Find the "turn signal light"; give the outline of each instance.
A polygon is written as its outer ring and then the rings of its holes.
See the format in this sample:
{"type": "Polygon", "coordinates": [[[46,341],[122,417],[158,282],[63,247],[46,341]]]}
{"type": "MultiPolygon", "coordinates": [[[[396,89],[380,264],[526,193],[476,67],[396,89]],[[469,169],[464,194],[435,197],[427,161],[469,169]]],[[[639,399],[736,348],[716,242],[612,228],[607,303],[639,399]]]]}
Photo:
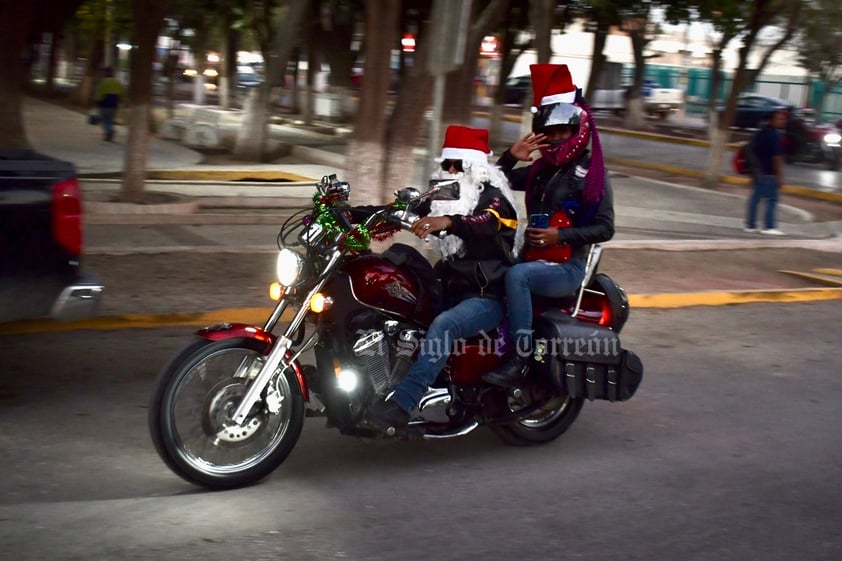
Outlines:
{"type": "Polygon", "coordinates": [[[309,305],[312,312],[317,314],[321,313],[326,310],[330,309],[333,303],[332,299],[320,293],[316,293],[311,297],[309,305]]]}
{"type": "Polygon", "coordinates": [[[283,298],[284,292],[284,287],[278,282],[273,282],[269,288],[269,294],[270,298],[274,301],[279,301],[282,296],[283,298]]]}

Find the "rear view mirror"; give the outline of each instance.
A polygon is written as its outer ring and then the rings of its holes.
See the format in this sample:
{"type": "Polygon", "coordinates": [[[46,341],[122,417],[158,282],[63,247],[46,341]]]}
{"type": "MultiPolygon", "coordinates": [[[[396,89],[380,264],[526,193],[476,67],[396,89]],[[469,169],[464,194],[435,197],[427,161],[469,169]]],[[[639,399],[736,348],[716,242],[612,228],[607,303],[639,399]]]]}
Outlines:
{"type": "Polygon", "coordinates": [[[460,196],[460,187],[457,179],[434,179],[429,181],[429,190],[424,194],[433,200],[458,200],[460,196]]]}

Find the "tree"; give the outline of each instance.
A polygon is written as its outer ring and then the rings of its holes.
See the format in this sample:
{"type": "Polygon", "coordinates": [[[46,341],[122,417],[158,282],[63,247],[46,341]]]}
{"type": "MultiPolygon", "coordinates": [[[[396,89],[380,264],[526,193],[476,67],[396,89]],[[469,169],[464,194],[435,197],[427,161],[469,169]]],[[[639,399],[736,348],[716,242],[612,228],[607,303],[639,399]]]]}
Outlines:
{"type": "Polygon", "coordinates": [[[233,153],[240,159],[256,161],[262,160],[267,149],[269,119],[272,88],[282,85],[288,63],[294,47],[298,44],[299,34],[305,14],[310,4],[310,0],[289,0],[283,9],[278,9],[271,0],[250,0],[247,13],[264,59],[264,82],[253,88],[245,103],[242,123],[239,128],[233,153]]]}
{"type": "MultiPolygon", "coordinates": [[[[498,26],[509,10],[510,0],[493,0],[484,4],[476,2],[472,6],[473,14],[465,43],[464,61],[458,68],[447,75],[445,102],[443,109],[443,120],[445,124],[459,124],[470,125],[474,94],[474,84],[480,47],[483,37],[488,34],[498,26]]],[[[541,0],[545,3],[549,0],[541,0]]]]}
{"type": "MultiPolygon", "coordinates": [[[[706,10],[711,5],[716,5],[719,9],[708,12],[718,24],[729,31],[722,36],[729,35],[733,27],[735,37],[740,39],[742,44],[738,52],[738,63],[726,101],[724,110],[720,119],[712,119],[711,142],[706,163],[704,183],[713,187],[719,179],[723,159],[730,135],[730,126],[733,121],[739,94],[762,73],[772,54],[793,37],[800,21],[803,4],[800,0],[758,0],[753,3],[712,2],[705,5],[706,10]],[[774,38],[767,44],[761,43],[759,39],[762,31],[769,31],[774,38]],[[732,18],[726,21],[723,17],[725,13],[732,14],[732,18]],[[754,67],[749,66],[751,60],[757,61],[754,67]]],[[[712,73],[718,74],[719,68],[713,68],[712,73]]]]}
{"type": "Polygon", "coordinates": [[[842,51],[839,47],[842,42],[842,5],[836,0],[818,0],[807,5],[805,9],[804,25],[800,35],[798,46],[800,63],[814,78],[820,80],[824,86],[817,104],[817,118],[822,116],[825,95],[832,91],[836,85],[842,83],[842,51]]]}
{"type": "Polygon", "coordinates": [[[365,62],[365,76],[362,82],[359,105],[353,133],[346,156],[348,162],[354,162],[346,172],[350,183],[355,186],[355,193],[362,203],[378,203],[383,201],[383,190],[386,180],[386,163],[389,156],[386,133],[385,111],[389,86],[391,50],[397,43],[398,31],[397,27],[401,6],[400,0],[368,0],[365,4],[366,29],[365,62]]]}
{"type": "Polygon", "coordinates": [[[524,0],[512,0],[508,15],[497,30],[500,62],[498,85],[494,94],[494,102],[491,108],[491,115],[489,121],[489,141],[491,145],[499,144],[502,131],[503,107],[505,100],[505,84],[511,73],[517,59],[524,51],[534,45],[533,36],[524,32],[528,27],[528,2],[524,0]]]}
{"type": "Polygon", "coordinates": [[[655,26],[650,17],[651,3],[645,0],[626,2],[621,11],[621,29],[628,34],[632,47],[632,53],[634,60],[634,71],[631,86],[627,89],[626,98],[625,127],[634,130],[640,130],[644,124],[644,116],[642,94],[642,90],[645,74],[645,59],[644,50],[651,40],[655,26]]]}
{"type": "Polygon", "coordinates": [[[27,2],[16,2],[8,1],[0,2],[0,32],[4,39],[3,47],[0,51],[0,97],[3,101],[0,105],[0,140],[4,148],[14,148],[27,149],[31,147],[24,128],[22,108],[23,100],[23,86],[25,74],[25,63],[24,50],[30,44],[32,37],[45,29],[60,29],[62,21],[69,19],[83,0],[68,0],[62,4],[61,9],[43,18],[54,8],[53,3],[46,0],[31,0],[27,2]]]}
{"type": "Polygon", "coordinates": [[[124,175],[121,192],[121,199],[128,202],[142,202],[144,195],[144,188],[152,111],[152,86],[153,64],[156,52],[157,39],[163,24],[166,0],[132,0],[132,7],[135,18],[135,28],[130,62],[131,70],[128,96],[129,100],[128,122],[129,132],[124,155],[124,175]]]}
{"type": "Polygon", "coordinates": [[[317,26],[318,41],[312,41],[313,44],[320,44],[322,54],[330,69],[330,91],[340,99],[340,120],[348,121],[353,113],[351,90],[351,78],[353,66],[360,52],[353,48],[354,34],[357,24],[363,21],[363,3],[358,0],[323,0],[317,26]]]}

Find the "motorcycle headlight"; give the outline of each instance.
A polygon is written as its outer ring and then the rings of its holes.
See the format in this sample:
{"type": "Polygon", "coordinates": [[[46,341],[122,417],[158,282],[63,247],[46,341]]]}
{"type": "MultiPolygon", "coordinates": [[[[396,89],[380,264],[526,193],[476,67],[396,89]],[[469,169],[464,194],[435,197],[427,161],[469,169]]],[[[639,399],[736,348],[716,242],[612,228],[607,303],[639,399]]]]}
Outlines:
{"type": "Polygon", "coordinates": [[[842,140],[842,135],[835,133],[829,133],[824,136],[824,142],[829,145],[839,145],[842,140]]]}
{"type": "Polygon", "coordinates": [[[277,277],[281,284],[288,287],[293,286],[298,280],[303,268],[304,261],[302,256],[294,251],[285,248],[279,252],[276,265],[277,277]]]}

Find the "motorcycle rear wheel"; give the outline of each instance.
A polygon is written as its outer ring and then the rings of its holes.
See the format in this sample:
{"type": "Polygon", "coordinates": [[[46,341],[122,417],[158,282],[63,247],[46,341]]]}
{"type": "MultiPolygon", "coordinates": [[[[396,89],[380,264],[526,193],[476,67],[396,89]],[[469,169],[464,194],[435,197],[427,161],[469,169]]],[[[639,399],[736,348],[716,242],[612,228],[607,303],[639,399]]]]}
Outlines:
{"type": "Polygon", "coordinates": [[[267,476],[283,462],[292,450],[300,435],[304,419],[304,402],[294,374],[288,370],[270,385],[281,409],[276,415],[268,411],[264,400],[259,401],[242,426],[230,423],[230,415],[246,392],[250,378],[243,373],[255,372],[266,344],[247,338],[233,338],[220,341],[198,340],[179,354],[161,373],[149,406],[149,429],[156,451],[170,469],[188,482],[214,489],[236,488],[253,484],[267,476]]]}
{"type": "Polygon", "coordinates": [[[563,434],[571,426],[578,416],[584,404],[584,398],[572,398],[565,396],[558,396],[529,416],[514,422],[501,425],[492,425],[491,428],[504,443],[515,446],[531,446],[544,444],[554,440],[563,434]]]}

